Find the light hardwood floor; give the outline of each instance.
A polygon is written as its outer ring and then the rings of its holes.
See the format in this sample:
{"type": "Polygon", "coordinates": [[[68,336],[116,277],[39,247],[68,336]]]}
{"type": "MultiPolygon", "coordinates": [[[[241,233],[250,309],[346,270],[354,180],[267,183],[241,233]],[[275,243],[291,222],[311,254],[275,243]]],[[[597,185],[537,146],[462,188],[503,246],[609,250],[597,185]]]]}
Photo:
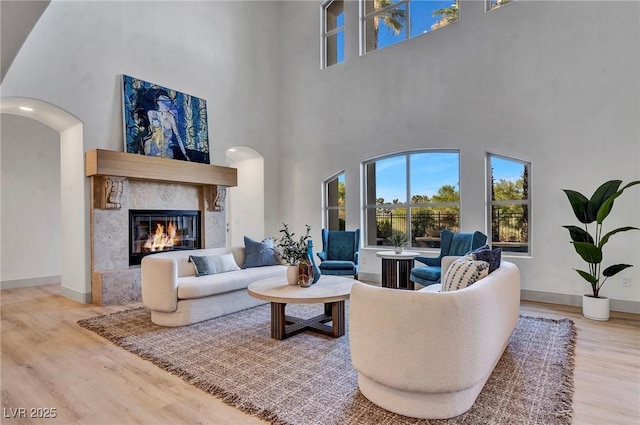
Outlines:
{"type": "MultiPolygon", "coordinates": [[[[81,319],[139,306],[140,304],[103,307],[79,304],[59,295],[59,284],[1,291],[1,382],[2,424],[190,424],[264,424],[259,420],[242,413],[172,375],[78,326],[76,322],[81,319]],[[47,412],[30,409],[55,409],[56,419],[10,418],[21,413],[20,408],[26,409],[26,414],[47,412]]],[[[577,328],[573,405],[574,409],[573,424],[587,425],[640,424],[640,316],[613,312],[610,322],[596,322],[581,317],[579,308],[538,303],[522,302],[521,314],[554,318],[569,317],[575,321],[577,328]]]]}

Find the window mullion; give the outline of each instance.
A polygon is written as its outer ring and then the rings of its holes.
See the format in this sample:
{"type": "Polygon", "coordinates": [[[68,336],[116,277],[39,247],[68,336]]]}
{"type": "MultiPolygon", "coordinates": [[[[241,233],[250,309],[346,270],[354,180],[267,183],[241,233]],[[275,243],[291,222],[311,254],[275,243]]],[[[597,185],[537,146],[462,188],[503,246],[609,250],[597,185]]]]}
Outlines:
{"type": "Polygon", "coordinates": [[[404,4],[408,4],[412,0],[403,0],[405,1],[400,1],[392,3],[382,8],[369,13],[369,14],[363,16],[363,19],[368,19],[384,13],[388,11],[393,9],[398,8],[404,4]]]}
{"type": "Polygon", "coordinates": [[[407,40],[410,38],[411,30],[411,11],[410,13],[411,7],[411,3],[410,1],[406,3],[406,7],[405,26],[406,24],[405,31],[405,40],[407,40]]]}
{"type": "Polygon", "coordinates": [[[411,202],[411,182],[410,178],[411,160],[411,154],[406,155],[405,163],[406,195],[406,224],[407,228],[405,232],[410,242],[411,240],[411,210],[410,206],[411,202]]]}
{"type": "Polygon", "coordinates": [[[325,38],[326,38],[339,33],[340,32],[344,30],[344,26],[343,26],[332,30],[324,32],[323,34],[325,38]]]}

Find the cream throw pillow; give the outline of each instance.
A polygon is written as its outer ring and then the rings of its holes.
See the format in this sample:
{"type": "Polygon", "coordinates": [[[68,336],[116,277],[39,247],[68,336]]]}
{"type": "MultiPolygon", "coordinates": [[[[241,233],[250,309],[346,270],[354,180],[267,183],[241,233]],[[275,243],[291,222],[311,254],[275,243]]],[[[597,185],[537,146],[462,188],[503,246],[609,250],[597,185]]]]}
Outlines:
{"type": "Polygon", "coordinates": [[[442,283],[441,292],[452,291],[468,287],[469,286],[488,275],[489,265],[486,261],[477,261],[471,260],[466,257],[462,257],[452,263],[442,279],[442,283]]]}

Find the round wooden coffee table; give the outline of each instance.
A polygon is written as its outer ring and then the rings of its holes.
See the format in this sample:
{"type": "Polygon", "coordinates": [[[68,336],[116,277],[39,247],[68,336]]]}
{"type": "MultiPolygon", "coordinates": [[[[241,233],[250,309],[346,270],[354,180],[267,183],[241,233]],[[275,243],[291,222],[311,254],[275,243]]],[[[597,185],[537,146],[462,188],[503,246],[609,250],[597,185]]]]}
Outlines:
{"type": "Polygon", "coordinates": [[[323,275],[316,283],[309,287],[302,287],[295,285],[289,285],[285,277],[278,277],[259,280],[249,285],[247,289],[249,294],[254,297],[271,303],[271,337],[276,339],[281,340],[305,331],[311,331],[334,337],[344,336],[345,330],[345,300],[349,298],[354,279],[337,276],[323,275]],[[285,314],[285,308],[287,303],[325,303],[325,313],[309,319],[296,318],[285,314]],[[326,325],[328,321],[332,321],[332,326],[326,325]]]}

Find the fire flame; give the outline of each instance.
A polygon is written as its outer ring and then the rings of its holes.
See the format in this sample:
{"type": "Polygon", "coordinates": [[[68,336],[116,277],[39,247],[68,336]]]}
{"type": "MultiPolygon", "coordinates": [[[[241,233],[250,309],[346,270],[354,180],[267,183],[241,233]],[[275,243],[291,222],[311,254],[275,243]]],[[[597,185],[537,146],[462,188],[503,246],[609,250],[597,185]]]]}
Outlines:
{"type": "Polygon", "coordinates": [[[152,252],[166,250],[164,249],[172,248],[178,240],[177,235],[176,227],[173,222],[169,223],[166,234],[164,231],[164,225],[158,224],[154,235],[147,240],[144,245],[145,249],[152,252]]]}

